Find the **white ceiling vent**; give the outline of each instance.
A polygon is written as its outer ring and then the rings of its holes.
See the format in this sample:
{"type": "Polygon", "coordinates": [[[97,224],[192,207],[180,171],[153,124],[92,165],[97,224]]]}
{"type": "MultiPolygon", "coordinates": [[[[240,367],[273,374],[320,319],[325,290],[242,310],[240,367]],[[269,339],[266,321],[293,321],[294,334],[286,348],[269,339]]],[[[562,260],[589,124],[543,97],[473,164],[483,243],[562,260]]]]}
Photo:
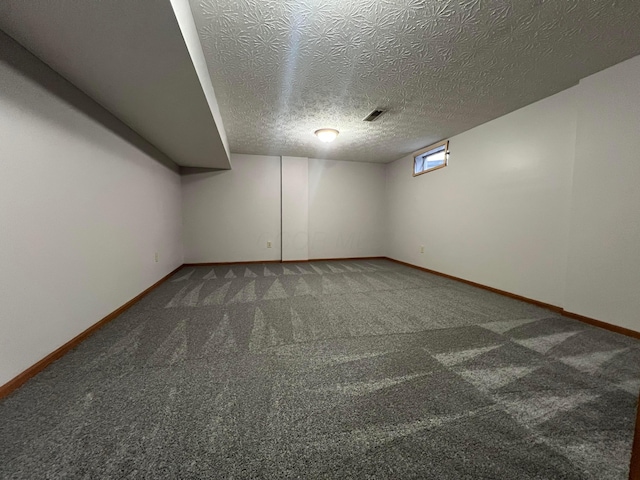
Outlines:
{"type": "Polygon", "coordinates": [[[371,122],[377,120],[381,115],[385,113],[385,110],[380,109],[376,109],[371,112],[368,116],[363,119],[363,121],[367,122],[371,122]]]}

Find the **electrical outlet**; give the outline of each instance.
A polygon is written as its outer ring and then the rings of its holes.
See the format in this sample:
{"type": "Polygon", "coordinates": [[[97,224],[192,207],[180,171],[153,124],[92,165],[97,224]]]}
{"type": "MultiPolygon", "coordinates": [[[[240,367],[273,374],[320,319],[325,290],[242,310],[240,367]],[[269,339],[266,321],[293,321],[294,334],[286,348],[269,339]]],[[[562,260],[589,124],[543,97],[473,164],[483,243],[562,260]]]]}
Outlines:
{"type": "Polygon", "coordinates": [[[420,249],[420,253],[423,254],[424,254],[425,249],[424,245],[421,245],[420,249]]]}
{"type": "Polygon", "coordinates": [[[272,248],[272,243],[271,241],[267,241],[267,248],[272,248]]]}
{"type": "Polygon", "coordinates": [[[157,252],[155,252],[155,262],[158,263],[159,261],[159,253],[157,252]]]}

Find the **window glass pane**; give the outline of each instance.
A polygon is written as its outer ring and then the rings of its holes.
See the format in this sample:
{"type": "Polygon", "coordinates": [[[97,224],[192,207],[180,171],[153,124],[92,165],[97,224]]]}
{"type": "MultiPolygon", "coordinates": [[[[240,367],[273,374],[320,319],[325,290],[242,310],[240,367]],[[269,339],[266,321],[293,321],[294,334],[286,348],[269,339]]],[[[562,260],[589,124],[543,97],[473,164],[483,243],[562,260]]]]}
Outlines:
{"type": "Polygon", "coordinates": [[[437,167],[443,165],[445,162],[445,154],[444,149],[439,152],[429,155],[427,155],[426,160],[427,163],[426,166],[427,169],[437,167]]]}
{"type": "Polygon", "coordinates": [[[445,145],[441,145],[441,146],[435,148],[431,150],[430,150],[423,154],[425,156],[429,156],[439,152],[444,152],[445,150],[445,145]]]}
{"type": "Polygon", "coordinates": [[[413,175],[416,176],[447,165],[448,149],[449,141],[444,141],[438,144],[427,147],[421,151],[414,153],[414,160],[413,175]]]}

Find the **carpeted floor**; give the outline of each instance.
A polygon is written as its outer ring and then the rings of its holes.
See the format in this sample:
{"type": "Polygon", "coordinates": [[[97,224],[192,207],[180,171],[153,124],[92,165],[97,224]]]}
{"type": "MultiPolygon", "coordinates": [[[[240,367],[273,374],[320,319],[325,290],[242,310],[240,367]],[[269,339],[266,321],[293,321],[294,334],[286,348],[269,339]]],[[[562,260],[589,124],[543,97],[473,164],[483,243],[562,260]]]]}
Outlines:
{"type": "Polygon", "coordinates": [[[65,478],[286,478],[561,479],[626,479],[640,380],[640,342],[561,317],[549,311],[384,260],[186,268],[9,397],[0,402],[0,477],[26,479],[65,478]]]}

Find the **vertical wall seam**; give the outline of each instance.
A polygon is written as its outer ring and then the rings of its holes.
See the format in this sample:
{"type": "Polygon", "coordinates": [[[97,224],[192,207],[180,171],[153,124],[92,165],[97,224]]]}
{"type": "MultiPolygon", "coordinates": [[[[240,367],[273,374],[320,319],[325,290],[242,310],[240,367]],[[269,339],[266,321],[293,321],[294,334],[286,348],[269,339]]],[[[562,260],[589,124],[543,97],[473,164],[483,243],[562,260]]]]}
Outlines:
{"type": "Polygon", "coordinates": [[[280,260],[281,262],[284,260],[283,231],[283,158],[284,157],[280,156],[280,243],[281,249],[280,260]]]}

